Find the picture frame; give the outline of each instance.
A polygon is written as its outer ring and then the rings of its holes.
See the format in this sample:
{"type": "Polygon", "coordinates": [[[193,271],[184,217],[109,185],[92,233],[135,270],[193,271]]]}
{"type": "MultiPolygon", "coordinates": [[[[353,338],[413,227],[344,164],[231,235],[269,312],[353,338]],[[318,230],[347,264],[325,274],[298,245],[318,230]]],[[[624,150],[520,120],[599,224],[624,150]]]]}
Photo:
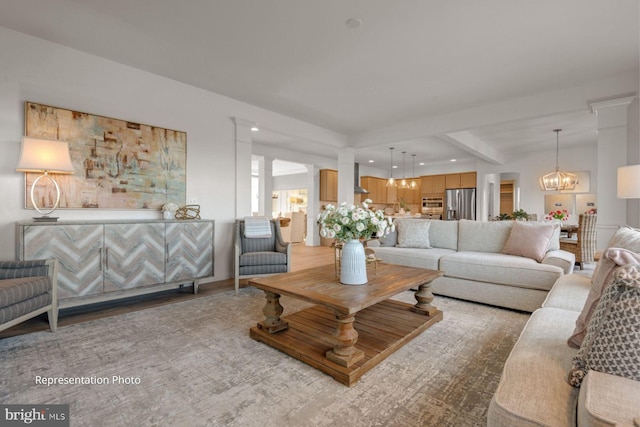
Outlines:
{"type": "MultiPolygon", "coordinates": [[[[62,193],[59,208],[78,209],[141,209],[160,210],[163,205],[171,201],[183,206],[186,201],[186,161],[187,133],[168,129],[26,101],[25,106],[25,136],[64,141],[69,144],[70,155],[75,171],[73,175],[56,175],[62,193]]],[[[25,208],[34,209],[28,190],[39,174],[25,173],[25,208]]],[[[38,190],[38,198],[44,207],[52,200],[51,189],[46,187],[38,190]]]]}

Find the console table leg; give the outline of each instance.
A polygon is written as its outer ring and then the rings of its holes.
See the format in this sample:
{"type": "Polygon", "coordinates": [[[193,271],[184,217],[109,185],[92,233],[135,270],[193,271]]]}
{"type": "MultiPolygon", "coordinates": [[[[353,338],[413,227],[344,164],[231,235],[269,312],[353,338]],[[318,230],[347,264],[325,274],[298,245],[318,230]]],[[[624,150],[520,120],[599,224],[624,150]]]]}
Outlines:
{"type": "Polygon", "coordinates": [[[283,312],[283,308],[279,302],[280,296],[279,294],[265,291],[267,302],[263,309],[263,312],[266,318],[264,321],[258,323],[257,328],[266,330],[271,334],[288,329],[288,323],[282,320],[280,317],[283,312]]]}
{"type": "Polygon", "coordinates": [[[431,291],[431,283],[426,283],[421,285],[420,285],[418,290],[415,295],[417,302],[411,309],[413,311],[420,314],[424,314],[429,316],[433,316],[440,311],[431,305],[434,298],[434,296],[431,291]]]}
{"type": "Polygon", "coordinates": [[[336,315],[337,326],[333,335],[334,341],[334,348],[326,352],[326,358],[344,367],[349,367],[355,363],[363,359],[364,355],[363,351],[355,347],[359,335],[353,326],[355,320],[355,316],[344,317],[336,315]]]}

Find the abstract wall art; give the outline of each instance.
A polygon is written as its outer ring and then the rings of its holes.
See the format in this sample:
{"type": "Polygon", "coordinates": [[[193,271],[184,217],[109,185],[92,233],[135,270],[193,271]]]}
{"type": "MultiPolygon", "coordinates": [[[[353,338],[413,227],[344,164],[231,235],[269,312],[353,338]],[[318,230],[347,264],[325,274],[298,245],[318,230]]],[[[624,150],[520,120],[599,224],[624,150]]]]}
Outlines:
{"type": "MultiPolygon", "coordinates": [[[[25,135],[35,137],[65,141],[69,143],[70,155],[75,171],[73,175],[56,176],[62,192],[59,208],[141,209],[160,210],[165,203],[172,202],[184,205],[186,200],[186,132],[172,130],[34,103],[25,102],[25,135]]],[[[46,186],[38,194],[39,206],[46,206],[52,196],[46,186]]],[[[39,174],[27,173],[25,182],[27,190],[39,174]]],[[[25,197],[25,208],[33,208],[29,197],[25,197]]]]}

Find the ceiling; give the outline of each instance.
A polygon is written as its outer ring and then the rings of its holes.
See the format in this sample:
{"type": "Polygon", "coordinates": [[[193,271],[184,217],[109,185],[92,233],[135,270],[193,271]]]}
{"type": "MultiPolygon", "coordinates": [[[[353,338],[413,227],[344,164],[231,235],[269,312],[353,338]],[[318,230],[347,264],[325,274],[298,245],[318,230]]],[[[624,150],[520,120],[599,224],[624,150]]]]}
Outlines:
{"type": "MultiPolygon", "coordinates": [[[[526,2],[507,0],[393,0],[181,0],[0,0],[0,25],[192,85],[338,132],[356,149],[356,161],[388,165],[389,147],[395,145],[398,160],[402,150],[416,154],[417,161],[433,163],[484,158],[450,135],[462,131],[482,142],[485,151],[506,155],[555,146],[554,128],[563,128],[562,145],[596,143],[596,122],[585,101],[583,109],[545,113],[539,108],[530,116],[511,120],[498,117],[481,121],[468,119],[468,112],[546,93],[561,94],[613,76],[638,71],[639,51],[638,0],[541,0],[526,2]],[[423,130],[401,132],[386,138],[376,131],[424,122],[423,130]],[[446,128],[430,129],[428,124],[442,117],[455,117],[446,128]],[[362,20],[355,30],[344,24],[350,17],[362,20]]],[[[257,142],[318,154],[326,152],[326,147],[301,142],[283,132],[264,130],[254,137],[257,142]]]]}

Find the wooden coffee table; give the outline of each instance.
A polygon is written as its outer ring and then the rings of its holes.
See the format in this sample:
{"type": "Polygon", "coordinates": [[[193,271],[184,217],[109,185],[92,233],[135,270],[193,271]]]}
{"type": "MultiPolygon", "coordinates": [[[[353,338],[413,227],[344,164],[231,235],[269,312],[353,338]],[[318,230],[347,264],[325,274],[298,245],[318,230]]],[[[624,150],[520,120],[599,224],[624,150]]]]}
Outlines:
{"type": "Polygon", "coordinates": [[[347,386],[351,386],[365,373],[416,336],[443,318],[442,312],[431,305],[433,295],[430,290],[430,282],[444,273],[440,271],[379,263],[376,274],[369,273],[367,285],[353,286],[340,284],[332,264],[299,271],[252,279],[249,284],[266,292],[267,301],[263,311],[266,319],[250,329],[250,337],[267,344],[326,373],[347,386]],[[301,311],[281,317],[284,310],[279,301],[281,294],[318,304],[301,311]],[[388,299],[394,295],[413,288],[417,288],[415,305],[388,299]]]}

